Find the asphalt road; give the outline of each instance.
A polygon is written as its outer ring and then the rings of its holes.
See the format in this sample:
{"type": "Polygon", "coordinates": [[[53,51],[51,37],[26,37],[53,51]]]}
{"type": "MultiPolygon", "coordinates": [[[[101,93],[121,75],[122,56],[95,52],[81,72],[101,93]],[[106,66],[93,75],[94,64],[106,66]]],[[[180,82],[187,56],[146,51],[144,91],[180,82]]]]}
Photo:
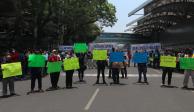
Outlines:
{"type": "MultiPolygon", "coordinates": [[[[121,79],[120,82],[126,85],[111,85],[113,86],[97,85],[93,86],[96,80],[96,70],[87,70],[85,80],[88,82],[85,84],[74,84],[72,85],[78,88],[72,89],[63,89],[55,91],[46,92],[27,95],[26,94],[30,89],[30,81],[19,81],[15,83],[15,90],[21,96],[17,96],[4,99],[0,99],[0,112],[194,112],[194,105],[193,107],[194,100],[194,91],[183,90],[181,89],[183,78],[184,75],[175,73],[173,75],[172,84],[178,88],[160,88],[161,78],[161,71],[157,70],[149,69],[148,72],[148,76],[149,85],[144,85],[134,84],[137,80],[137,69],[132,67],[128,69],[129,79],[121,79]]],[[[47,89],[50,85],[49,77],[43,78],[43,89],[47,89]]],[[[58,86],[65,87],[65,78],[62,72],[58,86]]],[[[78,79],[75,72],[74,81],[75,83],[78,79]]],[[[112,80],[107,78],[108,83],[112,82],[112,80]]],[[[191,80],[188,86],[192,87],[191,80]]]]}

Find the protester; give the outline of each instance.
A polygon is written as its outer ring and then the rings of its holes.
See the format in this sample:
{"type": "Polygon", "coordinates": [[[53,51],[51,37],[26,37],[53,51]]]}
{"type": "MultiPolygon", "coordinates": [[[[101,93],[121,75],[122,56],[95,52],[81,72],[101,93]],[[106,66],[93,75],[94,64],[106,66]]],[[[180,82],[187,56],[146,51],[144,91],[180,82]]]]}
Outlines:
{"type": "Polygon", "coordinates": [[[160,53],[158,49],[156,49],[154,53],[153,62],[153,67],[156,68],[160,68],[160,53]]]}
{"type": "MultiPolygon", "coordinates": [[[[142,80],[142,73],[144,77],[144,83],[148,84],[147,78],[146,73],[147,75],[147,62],[140,62],[142,63],[138,63],[138,75],[139,73],[138,83],[142,83],[141,78],[142,80]]],[[[143,51],[139,53],[145,53],[143,51]]],[[[147,55],[146,54],[146,56],[147,56],[147,55]]],[[[147,59],[147,58],[146,57],[146,59],[147,59]]]]}
{"type": "Polygon", "coordinates": [[[130,67],[131,57],[132,59],[131,52],[129,50],[127,54],[128,58],[128,67],[130,67]]]}
{"type": "Polygon", "coordinates": [[[80,53],[79,55],[78,53],[79,61],[80,69],[78,69],[78,72],[79,82],[85,82],[84,79],[84,72],[87,68],[85,64],[85,54],[84,53],[80,53]]]}
{"type": "MultiPolygon", "coordinates": [[[[185,75],[183,82],[183,86],[182,89],[188,89],[189,76],[190,78],[190,75],[193,83],[193,87],[194,85],[194,70],[190,69],[186,69],[188,70],[185,70],[184,76],[185,75]]],[[[188,50],[185,56],[187,58],[192,58],[193,52],[190,50],[188,50]]]]}
{"type": "Polygon", "coordinates": [[[127,71],[128,61],[126,56],[124,56],[123,68],[121,68],[121,70],[122,78],[126,78],[127,80],[127,71]]]}
{"type": "MultiPolygon", "coordinates": [[[[171,86],[171,82],[172,76],[173,68],[167,67],[162,67],[162,72],[163,70],[162,77],[162,82],[161,86],[165,86],[165,80],[167,73],[168,75],[168,86],[171,86]]],[[[164,55],[167,56],[173,56],[173,54],[169,51],[167,49],[164,55]]]]}
{"type": "MultiPolygon", "coordinates": [[[[10,96],[18,95],[15,93],[14,84],[14,77],[9,77],[7,78],[3,78],[2,82],[3,88],[2,94],[3,96],[1,97],[5,98],[3,97],[8,97],[7,92],[7,87],[9,84],[10,96]]],[[[15,61],[16,60],[11,60],[15,58],[13,57],[12,56],[14,55],[10,56],[12,55],[8,52],[6,56],[4,64],[5,63],[11,63],[15,61]]],[[[3,72],[3,69],[2,70],[3,72]]]]}
{"type": "MultiPolygon", "coordinates": [[[[38,81],[38,92],[44,92],[42,89],[42,73],[41,75],[42,71],[42,68],[40,67],[31,67],[31,91],[28,93],[32,93],[36,91],[34,91],[36,78],[38,81]]],[[[36,50],[35,53],[36,55],[40,54],[39,55],[41,54],[39,50],[36,50]]]]}
{"type": "MultiPolygon", "coordinates": [[[[60,77],[60,72],[53,72],[55,73],[50,73],[50,78],[51,84],[52,86],[46,90],[56,90],[60,88],[58,85],[59,75],[60,77]]],[[[55,50],[52,50],[52,54],[48,57],[48,62],[57,62],[61,61],[61,58],[57,51],[58,50],[53,49],[55,50]]]]}
{"type": "Polygon", "coordinates": [[[107,65],[107,61],[105,60],[99,60],[96,62],[97,66],[97,79],[96,84],[99,84],[100,72],[102,74],[103,84],[107,84],[105,80],[105,68],[107,65]]]}
{"type": "MultiPolygon", "coordinates": [[[[72,86],[73,80],[73,76],[74,70],[67,70],[65,71],[66,73],[66,88],[69,89],[74,88],[72,86]]],[[[69,58],[75,57],[73,53],[69,51],[67,54],[65,59],[71,59],[69,58]]]]}

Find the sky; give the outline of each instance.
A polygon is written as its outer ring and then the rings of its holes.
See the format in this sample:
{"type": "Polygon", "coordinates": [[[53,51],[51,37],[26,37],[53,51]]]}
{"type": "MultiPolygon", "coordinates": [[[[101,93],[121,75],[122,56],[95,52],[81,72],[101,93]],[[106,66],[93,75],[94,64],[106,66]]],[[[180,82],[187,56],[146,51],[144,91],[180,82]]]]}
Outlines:
{"type": "MultiPolygon", "coordinates": [[[[105,27],[104,30],[105,32],[109,32],[124,33],[125,30],[127,29],[126,24],[127,24],[139,17],[141,17],[136,15],[129,17],[128,18],[128,13],[130,12],[139,6],[147,0],[107,0],[111,3],[116,6],[117,13],[116,14],[118,20],[116,24],[114,25],[116,26],[110,27],[105,27]]],[[[137,12],[137,14],[142,14],[143,12],[144,11],[141,11],[137,12]]]]}

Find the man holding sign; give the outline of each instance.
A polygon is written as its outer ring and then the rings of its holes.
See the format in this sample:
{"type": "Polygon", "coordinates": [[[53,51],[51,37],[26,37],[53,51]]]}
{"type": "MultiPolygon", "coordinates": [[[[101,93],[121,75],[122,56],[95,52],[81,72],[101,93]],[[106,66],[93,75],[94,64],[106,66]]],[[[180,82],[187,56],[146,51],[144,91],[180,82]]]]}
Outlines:
{"type": "Polygon", "coordinates": [[[148,55],[146,51],[141,51],[143,52],[138,52],[134,54],[133,59],[134,63],[138,63],[138,68],[139,78],[137,83],[142,83],[141,78],[142,80],[142,73],[144,77],[144,82],[142,82],[148,84],[147,78],[146,73],[147,75],[147,69],[148,55]]]}
{"type": "Polygon", "coordinates": [[[107,60],[106,62],[107,58],[107,50],[93,50],[93,60],[96,60],[97,61],[96,65],[97,63],[97,79],[96,84],[99,84],[100,73],[102,73],[103,84],[107,84],[105,80],[105,75],[104,70],[105,72],[105,68],[107,65],[107,60]]]}
{"type": "Polygon", "coordinates": [[[21,75],[22,75],[21,63],[10,63],[13,61],[11,60],[12,58],[10,54],[9,52],[6,57],[6,61],[5,63],[7,64],[2,64],[1,66],[3,73],[3,79],[2,81],[3,85],[3,89],[2,93],[4,98],[7,97],[8,97],[7,94],[7,87],[9,84],[10,96],[16,95],[14,88],[14,76],[21,75]]]}
{"type": "Polygon", "coordinates": [[[165,86],[165,82],[166,74],[168,74],[168,86],[172,85],[171,84],[172,75],[173,69],[174,68],[176,68],[176,57],[173,57],[171,52],[169,51],[165,51],[165,56],[161,56],[160,61],[160,66],[164,68],[161,69],[163,70],[162,77],[162,82],[161,87],[165,86]]]}
{"type": "Polygon", "coordinates": [[[27,93],[29,94],[30,93],[34,93],[35,84],[36,78],[38,81],[38,92],[44,92],[42,89],[42,76],[41,71],[42,73],[42,68],[45,67],[45,56],[41,55],[40,51],[38,49],[37,51],[36,49],[35,54],[33,54],[29,55],[29,61],[28,59],[29,64],[28,62],[29,65],[28,65],[31,69],[31,91],[27,93]]]}

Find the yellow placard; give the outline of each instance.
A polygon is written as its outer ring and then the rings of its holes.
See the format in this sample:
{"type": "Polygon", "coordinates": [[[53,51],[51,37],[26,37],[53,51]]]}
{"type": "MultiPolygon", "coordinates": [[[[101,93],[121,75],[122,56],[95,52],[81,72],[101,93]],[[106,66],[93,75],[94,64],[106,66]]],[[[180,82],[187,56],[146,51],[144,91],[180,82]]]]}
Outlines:
{"type": "Polygon", "coordinates": [[[2,64],[1,67],[3,70],[3,78],[6,78],[16,76],[22,75],[22,69],[21,62],[15,62],[17,63],[12,63],[2,64]]]}

